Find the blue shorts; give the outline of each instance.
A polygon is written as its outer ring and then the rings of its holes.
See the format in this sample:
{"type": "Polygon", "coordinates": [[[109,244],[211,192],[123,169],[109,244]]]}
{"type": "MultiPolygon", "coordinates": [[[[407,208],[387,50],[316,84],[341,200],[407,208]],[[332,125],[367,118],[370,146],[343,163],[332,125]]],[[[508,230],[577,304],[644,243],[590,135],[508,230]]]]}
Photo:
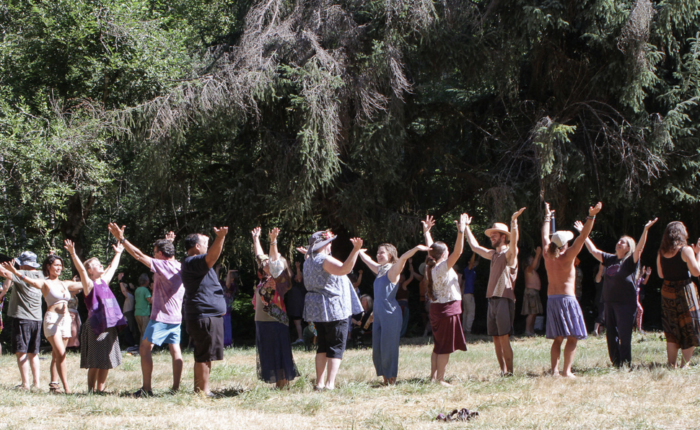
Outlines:
{"type": "Polygon", "coordinates": [[[170,324],[151,320],[150,319],[144,333],[143,338],[153,344],[160,346],[163,344],[180,344],[181,330],[181,324],[170,324]]]}

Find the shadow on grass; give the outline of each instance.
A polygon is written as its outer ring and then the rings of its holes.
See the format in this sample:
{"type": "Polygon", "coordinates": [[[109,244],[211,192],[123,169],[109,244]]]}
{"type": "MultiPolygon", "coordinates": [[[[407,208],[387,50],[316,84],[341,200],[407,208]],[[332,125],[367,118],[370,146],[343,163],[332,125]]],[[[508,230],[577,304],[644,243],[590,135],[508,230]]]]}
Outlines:
{"type": "Polygon", "coordinates": [[[239,387],[229,387],[220,390],[212,391],[216,396],[223,398],[237,397],[249,390],[239,387]]]}

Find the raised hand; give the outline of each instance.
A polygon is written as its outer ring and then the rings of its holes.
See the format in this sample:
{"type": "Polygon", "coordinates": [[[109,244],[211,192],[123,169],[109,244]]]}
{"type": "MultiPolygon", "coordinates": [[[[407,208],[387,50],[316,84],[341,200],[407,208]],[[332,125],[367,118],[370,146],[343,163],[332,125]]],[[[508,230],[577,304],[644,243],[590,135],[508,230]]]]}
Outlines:
{"type": "Polygon", "coordinates": [[[464,214],[466,217],[466,225],[470,225],[472,221],[473,218],[466,213],[464,214]]]}
{"type": "Polygon", "coordinates": [[[108,229],[113,236],[119,241],[125,240],[124,239],[124,235],[125,225],[120,228],[117,224],[112,222],[108,224],[108,229]]]}
{"type": "Polygon", "coordinates": [[[299,261],[295,261],[295,264],[296,268],[300,268],[300,264],[301,265],[299,261]]]}
{"type": "Polygon", "coordinates": [[[176,237],[175,233],[173,231],[170,231],[165,235],[165,239],[171,242],[175,242],[174,241],[176,237]]]}
{"type": "Polygon", "coordinates": [[[251,232],[253,239],[259,239],[260,235],[261,235],[261,228],[259,227],[255,227],[251,232]]]}
{"type": "Polygon", "coordinates": [[[602,204],[603,203],[599,202],[594,206],[589,208],[589,216],[595,216],[599,213],[602,208],[602,204]]]}
{"type": "MultiPolygon", "coordinates": [[[[10,261],[0,264],[4,270],[16,276],[19,276],[19,273],[14,266],[11,261],[10,261]]],[[[11,278],[8,276],[6,276],[6,278],[11,278]]]]}
{"type": "MultiPolygon", "coordinates": [[[[420,251],[428,252],[432,249],[430,247],[420,244],[415,247],[420,251]]],[[[408,261],[410,265],[412,263],[412,259],[410,259],[408,261]]]]}
{"type": "Polygon", "coordinates": [[[362,247],[363,243],[363,239],[359,238],[351,238],[350,240],[353,245],[353,251],[360,251],[362,247]]]}
{"type": "Polygon", "coordinates": [[[216,228],[218,227],[213,227],[214,232],[217,237],[221,237],[222,238],[226,236],[228,232],[228,227],[224,227],[216,228]]]}
{"type": "Polygon", "coordinates": [[[466,228],[466,227],[469,223],[467,222],[468,216],[466,213],[464,213],[460,215],[460,217],[459,221],[455,221],[457,225],[459,232],[465,232],[466,228]]]}
{"type": "Polygon", "coordinates": [[[269,231],[269,236],[271,243],[276,241],[277,238],[279,234],[280,230],[279,228],[275,227],[269,231]]]}
{"type": "Polygon", "coordinates": [[[122,253],[124,250],[124,246],[120,243],[115,244],[117,245],[112,245],[113,248],[116,253],[122,253]]]}
{"type": "Polygon", "coordinates": [[[421,222],[423,229],[423,233],[428,233],[431,229],[435,224],[434,218],[432,216],[428,215],[427,214],[425,221],[421,221],[421,222]]]}
{"type": "Polygon", "coordinates": [[[71,240],[67,239],[64,242],[64,247],[68,252],[70,255],[74,255],[75,253],[75,248],[74,244],[71,240]]]}
{"type": "Polygon", "coordinates": [[[647,230],[652,226],[658,221],[658,217],[654,219],[647,222],[644,228],[647,230]]]}
{"type": "Polygon", "coordinates": [[[545,202],[545,217],[550,218],[554,215],[554,211],[552,210],[550,210],[550,204],[547,202],[545,202]]]}
{"type": "Polygon", "coordinates": [[[583,230],[584,226],[582,222],[577,220],[574,224],[574,228],[580,233],[583,230]]]}
{"type": "Polygon", "coordinates": [[[511,221],[515,221],[526,209],[526,207],[523,207],[514,213],[511,218],[511,221]]]}
{"type": "Polygon", "coordinates": [[[542,252],[542,248],[541,246],[537,246],[535,250],[537,253],[541,253],[542,252]]]}
{"type": "Polygon", "coordinates": [[[305,247],[300,246],[295,249],[302,254],[307,254],[307,248],[305,247]]]}
{"type": "Polygon", "coordinates": [[[650,276],[652,272],[652,270],[651,266],[647,266],[649,267],[646,267],[645,272],[646,276],[650,276]]]}
{"type": "Polygon", "coordinates": [[[122,281],[123,277],[124,277],[124,273],[123,272],[119,272],[117,276],[118,276],[118,281],[122,281]]]}

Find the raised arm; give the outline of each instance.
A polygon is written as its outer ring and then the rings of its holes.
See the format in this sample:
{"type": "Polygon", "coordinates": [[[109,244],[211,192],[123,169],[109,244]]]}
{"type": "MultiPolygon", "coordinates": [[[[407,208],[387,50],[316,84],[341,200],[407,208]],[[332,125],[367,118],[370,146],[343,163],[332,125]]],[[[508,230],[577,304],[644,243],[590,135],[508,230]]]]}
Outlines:
{"type": "Polygon", "coordinates": [[[94,286],[93,281],[89,277],[88,273],[79,257],[77,256],[73,242],[67,239],[66,239],[64,243],[64,247],[68,252],[79,275],[83,286],[83,292],[86,297],[91,291],[94,286]]]}
{"type": "Polygon", "coordinates": [[[363,270],[361,268],[359,271],[358,269],[358,274],[356,280],[352,284],[355,289],[359,288],[360,285],[362,281],[363,274],[363,270]]]}
{"type": "Polygon", "coordinates": [[[518,255],[518,246],[519,234],[518,223],[517,219],[522,213],[525,209],[527,208],[523,207],[513,214],[511,220],[511,237],[510,244],[506,253],[506,261],[508,266],[512,267],[515,263],[517,259],[518,255]]]}
{"type": "Polygon", "coordinates": [[[545,202],[545,216],[542,228],[542,246],[543,250],[547,250],[550,244],[550,237],[551,229],[550,225],[551,221],[554,211],[550,210],[550,206],[549,203],[545,202]]]}
{"type": "Polygon", "coordinates": [[[380,266],[378,263],[377,263],[363,251],[358,254],[361,259],[369,268],[373,273],[378,274],[378,270],[380,266]]]}
{"type": "Polygon", "coordinates": [[[25,276],[18,271],[11,262],[4,262],[1,266],[4,271],[0,272],[0,276],[4,277],[11,280],[13,275],[20,279],[28,285],[41,290],[44,285],[44,280],[38,279],[33,279],[25,276]]]}
{"type": "MultiPolygon", "coordinates": [[[[408,285],[415,279],[413,271],[410,271],[410,276],[403,281],[400,286],[403,290],[407,290],[408,285]]],[[[410,265],[411,263],[411,259],[409,259],[408,261],[410,265]]]]}
{"type": "Polygon", "coordinates": [[[653,220],[648,221],[645,226],[642,234],[639,240],[633,256],[634,258],[634,262],[637,263],[644,249],[647,239],[648,232],[649,228],[653,225],[658,221],[658,217],[653,220]]]}
{"type": "MultiPolygon", "coordinates": [[[[597,248],[589,237],[585,239],[585,244],[588,250],[593,257],[600,262],[604,261],[603,260],[603,252],[598,249],[597,248]]],[[[577,220],[574,224],[574,228],[580,233],[581,233],[584,227],[583,223],[577,220]]]]}
{"type": "Polygon", "coordinates": [[[222,251],[225,238],[228,232],[228,227],[223,227],[219,228],[213,227],[215,234],[215,239],[213,243],[209,249],[206,255],[205,260],[209,268],[212,268],[220,256],[222,251]]]}
{"type": "Polygon", "coordinates": [[[331,275],[342,276],[349,274],[354,266],[358,256],[362,249],[363,240],[360,238],[351,238],[350,240],[353,245],[353,249],[345,262],[342,263],[331,256],[328,256],[323,263],[324,270],[331,275]]]}
{"type": "Polygon", "coordinates": [[[425,241],[425,245],[429,247],[433,245],[433,240],[430,232],[431,228],[436,224],[432,216],[428,215],[425,220],[421,222],[423,229],[424,237],[425,241]]]}
{"type": "Polygon", "coordinates": [[[152,266],[152,258],[145,254],[139,249],[132,244],[126,239],[124,234],[125,226],[123,226],[120,229],[116,223],[109,223],[108,228],[110,232],[120,244],[122,244],[125,250],[133,257],[138,261],[145,265],[149,268],[152,266]]]}
{"type": "Polygon", "coordinates": [[[599,264],[599,268],[597,273],[594,279],[594,282],[597,283],[601,282],[603,280],[604,272],[604,267],[601,262],[601,264],[599,264]]]}
{"type": "Polygon", "coordinates": [[[255,227],[251,232],[253,242],[254,246],[254,250],[255,256],[261,255],[265,254],[262,247],[260,241],[261,228],[259,227],[255,227]]]}
{"type": "Polygon", "coordinates": [[[575,239],[571,248],[574,256],[578,254],[581,250],[584,245],[585,241],[589,236],[589,235],[592,230],[595,218],[602,208],[602,203],[598,202],[595,206],[589,208],[589,215],[583,228],[580,235],[575,239]]]}
{"type": "Polygon", "coordinates": [[[418,245],[411,249],[400,256],[397,262],[392,265],[387,274],[388,278],[391,283],[397,283],[403,270],[405,266],[406,261],[410,259],[416,252],[421,251],[429,251],[430,247],[422,245],[418,245]]]}
{"type": "Polygon", "coordinates": [[[642,283],[644,285],[646,285],[648,283],[652,270],[650,266],[644,269],[644,277],[642,283]]]}
{"type": "Polygon", "coordinates": [[[119,243],[116,245],[112,245],[115,252],[115,255],[112,260],[108,267],[105,269],[105,273],[102,275],[102,279],[108,284],[109,284],[114,276],[119,265],[120,258],[124,249],[123,245],[119,243]]]}
{"type": "MultiPolygon", "coordinates": [[[[279,234],[280,229],[276,227],[269,231],[270,246],[270,250],[269,255],[271,261],[277,261],[280,257],[278,249],[277,238],[279,234]]],[[[259,240],[258,245],[259,247],[259,240]]]]}
{"type": "Polygon", "coordinates": [[[453,252],[449,256],[446,262],[447,268],[449,269],[453,267],[461,256],[464,248],[464,232],[468,229],[467,224],[468,215],[465,213],[460,215],[460,219],[454,221],[458,229],[458,233],[453,252]]]}
{"type": "Polygon", "coordinates": [[[538,270],[541,259],[542,253],[542,247],[538,246],[535,251],[535,255],[530,265],[528,266],[526,270],[531,271],[536,271],[538,270]]]}
{"type": "Polygon", "coordinates": [[[415,270],[412,263],[410,265],[409,263],[409,268],[411,275],[415,279],[419,281],[419,282],[423,280],[424,276],[415,271],[415,270]]]}
{"type": "Polygon", "coordinates": [[[486,259],[491,260],[494,251],[484,247],[480,246],[478,242],[471,231],[470,226],[473,218],[466,214],[466,226],[465,233],[466,239],[469,245],[473,252],[486,259]]]}
{"type": "Polygon", "coordinates": [[[303,273],[301,269],[301,263],[297,261],[295,263],[296,270],[296,274],[295,278],[297,283],[301,283],[303,279],[303,273]]]}

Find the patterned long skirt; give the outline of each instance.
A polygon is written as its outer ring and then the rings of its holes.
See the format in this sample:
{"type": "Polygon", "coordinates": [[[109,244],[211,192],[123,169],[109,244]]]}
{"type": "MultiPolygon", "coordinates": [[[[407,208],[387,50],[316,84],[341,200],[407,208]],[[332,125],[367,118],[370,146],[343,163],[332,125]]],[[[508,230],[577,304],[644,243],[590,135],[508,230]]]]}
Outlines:
{"type": "Polygon", "coordinates": [[[682,281],[664,281],[661,293],[662,297],[662,325],[666,336],[667,342],[679,345],[681,349],[685,349],[696,346],[700,346],[700,306],[698,302],[697,290],[691,279],[682,281]]]}

